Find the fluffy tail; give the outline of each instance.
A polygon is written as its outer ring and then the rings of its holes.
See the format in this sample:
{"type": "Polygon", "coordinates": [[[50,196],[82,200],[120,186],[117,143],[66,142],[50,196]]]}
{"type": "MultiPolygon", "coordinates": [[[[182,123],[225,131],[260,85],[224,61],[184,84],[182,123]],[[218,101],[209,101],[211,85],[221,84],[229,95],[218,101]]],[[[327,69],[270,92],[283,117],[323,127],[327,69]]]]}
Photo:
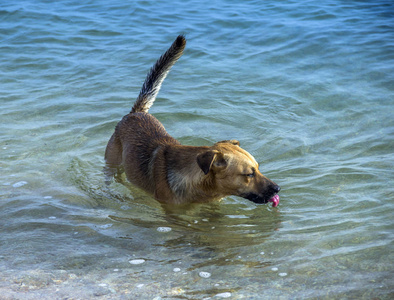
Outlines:
{"type": "Polygon", "coordinates": [[[136,112],[148,112],[149,108],[152,106],[161,87],[162,82],[165,79],[171,68],[180,57],[183,53],[186,44],[186,40],[184,36],[179,35],[168,50],[158,59],[154,65],[150,70],[146,78],[139,95],[133,107],[132,108],[131,113],[136,112]]]}

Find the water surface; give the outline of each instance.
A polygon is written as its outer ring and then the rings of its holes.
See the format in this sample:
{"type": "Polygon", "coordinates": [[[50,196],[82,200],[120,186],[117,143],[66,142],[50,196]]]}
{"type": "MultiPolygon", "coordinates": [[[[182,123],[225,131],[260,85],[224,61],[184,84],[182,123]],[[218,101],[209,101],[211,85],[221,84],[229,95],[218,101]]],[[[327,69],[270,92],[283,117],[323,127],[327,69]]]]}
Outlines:
{"type": "Polygon", "coordinates": [[[264,1],[153,1],[57,1],[3,1],[0,10],[0,188],[0,294],[7,299],[97,298],[102,299],[281,299],[295,298],[346,299],[389,299],[394,297],[393,274],[394,87],[394,8],[391,1],[264,1]],[[282,186],[280,205],[276,208],[266,205],[257,205],[241,198],[227,197],[219,203],[191,205],[184,207],[163,206],[123,180],[106,187],[102,171],[105,146],[117,122],[129,111],[149,68],[180,33],[186,34],[188,41],[185,53],[168,76],[151,111],[175,138],[187,145],[210,145],[219,140],[236,139],[260,162],[262,172],[282,186]]]}

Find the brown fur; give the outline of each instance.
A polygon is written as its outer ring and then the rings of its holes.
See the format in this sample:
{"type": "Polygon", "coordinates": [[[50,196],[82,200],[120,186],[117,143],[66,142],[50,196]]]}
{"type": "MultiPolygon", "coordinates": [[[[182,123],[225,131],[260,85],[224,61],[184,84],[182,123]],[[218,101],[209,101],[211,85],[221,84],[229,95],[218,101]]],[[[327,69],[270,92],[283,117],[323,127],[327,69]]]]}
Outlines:
{"type": "Polygon", "coordinates": [[[105,157],[108,169],[111,175],[122,165],[129,181],[154,196],[158,201],[166,203],[178,203],[205,202],[217,200],[229,195],[237,195],[258,203],[265,203],[280,191],[280,187],[260,173],[258,164],[251,154],[240,147],[239,142],[234,140],[218,142],[212,146],[202,146],[198,147],[181,145],[178,141],[169,135],[161,123],[153,116],[149,114],[148,110],[153,103],[162,82],[172,66],[182,54],[186,41],[183,36],[179,36],[170,48],[156,63],[152,68],[136,101],[131,112],[118,123],[106,149],[105,157]]]}

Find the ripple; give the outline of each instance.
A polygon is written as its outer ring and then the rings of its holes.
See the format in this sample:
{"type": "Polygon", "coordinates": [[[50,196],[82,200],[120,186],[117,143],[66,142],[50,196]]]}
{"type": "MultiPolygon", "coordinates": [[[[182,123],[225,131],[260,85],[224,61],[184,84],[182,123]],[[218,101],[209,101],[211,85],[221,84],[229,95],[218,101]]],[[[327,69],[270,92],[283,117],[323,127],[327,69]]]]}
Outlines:
{"type": "Polygon", "coordinates": [[[28,182],[24,181],[21,181],[17,182],[12,185],[14,188],[18,188],[28,184],[28,182]]]}

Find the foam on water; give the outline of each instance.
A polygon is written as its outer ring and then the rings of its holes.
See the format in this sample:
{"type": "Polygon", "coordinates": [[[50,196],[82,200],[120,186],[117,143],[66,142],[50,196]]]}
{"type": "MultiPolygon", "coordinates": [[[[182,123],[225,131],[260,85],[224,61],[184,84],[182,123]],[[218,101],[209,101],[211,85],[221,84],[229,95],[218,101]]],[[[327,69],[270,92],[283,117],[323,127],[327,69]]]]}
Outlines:
{"type": "Polygon", "coordinates": [[[159,232],[163,232],[164,233],[169,232],[173,229],[169,227],[158,227],[157,230],[159,232]]]}
{"type": "Polygon", "coordinates": [[[199,276],[203,278],[207,278],[211,277],[211,273],[202,271],[200,273],[199,271],[199,276]]]}
{"type": "Polygon", "coordinates": [[[233,295],[229,292],[222,292],[224,293],[219,293],[215,295],[215,297],[222,298],[229,298],[233,295]]]}
{"type": "Polygon", "coordinates": [[[145,260],[143,259],[132,259],[134,260],[130,260],[129,263],[133,265],[137,265],[145,263],[145,260]]]}

